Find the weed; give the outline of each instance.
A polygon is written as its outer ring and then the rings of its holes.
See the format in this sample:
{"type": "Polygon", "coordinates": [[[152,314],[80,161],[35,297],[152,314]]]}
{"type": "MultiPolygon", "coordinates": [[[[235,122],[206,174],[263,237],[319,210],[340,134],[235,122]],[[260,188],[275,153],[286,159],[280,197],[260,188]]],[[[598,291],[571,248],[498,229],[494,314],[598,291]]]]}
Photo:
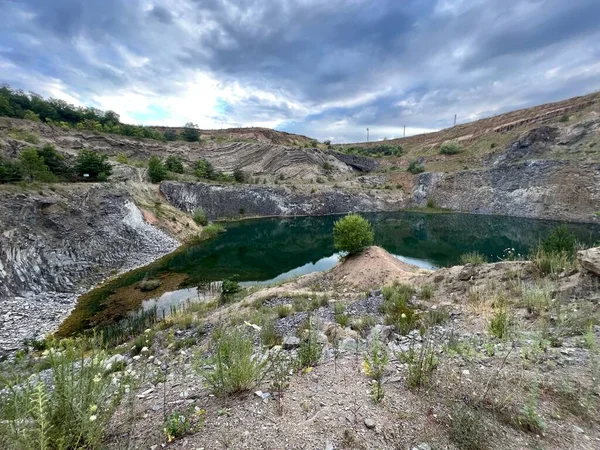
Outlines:
{"type": "Polygon", "coordinates": [[[284,318],[289,316],[292,312],[293,311],[292,307],[289,306],[291,305],[284,304],[280,304],[275,307],[277,315],[280,318],[284,318]]]}
{"type": "Polygon", "coordinates": [[[419,388],[426,385],[430,375],[437,366],[438,361],[435,355],[435,347],[434,342],[429,332],[423,339],[423,341],[417,354],[414,339],[411,344],[409,350],[396,355],[399,360],[406,363],[408,367],[408,373],[406,383],[408,387],[415,387],[419,388]]]}
{"type": "Polygon", "coordinates": [[[275,326],[275,322],[272,320],[264,320],[262,323],[260,335],[262,345],[271,348],[281,343],[281,336],[277,332],[275,326]]]}
{"type": "Polygon", "coordinates": [[[285,389],[288,388],[293,366],[293,362],[290,356],[284,351],[280,350],[272,356],[270,370],[272,378],[271,385],[274,391],[277,395],[277,408],[279,415],[283,414],[283,401],[285,389]]]}
{"type": "Polygon", "coordinates": [[[426,300],[428,300],[432,298],[434,294],[434,289],[432,285],[430,284],[425,284],[421,286],[420,291],[420,295],[421,299],[426,300]]]}
{"type": "Polygon", "coordinates": [[[536,379],[532,384],[524,406],[520,415],[516,419],[518,426],[526,431],[528,431],[539,434],[543,433],[546,427],[546,424],[539,414],[538,409],[539,386],[536,379]]]}
{"type": "Polygon", "coordinates": [[[193,216],[193,220],[199,225],[203,226],[207,226],[209,222],[205,211],[201,208],[197,208],[194,212],[193,216]]]}
{"type": "Polygon", "coordinates": [[[461,405],[454,408],[451,413],[452,420],[449,430],[449,435],[450,439],[456,446],[462,450],[483,450],[487,448],[486,444],[487,434],[481,419],[481,415],[477,412],[465,405],[461,405]]]}
{"type": "Polygon", "coordinates": [[[23,141],[27,142],[31,144],[39,144],[39,136],[35,133],[31,132],[21,129],[12,129],[8,134],[8,136],[14,139],[23,141]]]}
{"type": "Polygon", "coordinates": [[[306,338],[301,343],[298,352],[298,363],[301,368],[306,368],[311,367],[317,364],[321,356],[322,350],[322,346],[317,340],[318,328],[314,325],[314,320],[310,316],[307,321],[306,338]]]}
{"type": "Polygon", "coordinates": [[[178,438],[182,437],[198,429],[203,424],[204,420],[205,411],[206,410],[192,407],[185,411],[176,411],[167,416],[164,425],[164,432],[168,442],[171,442],[178,438]]]}
{"type": "Polygon", "coordinates": [[[537,316],[541,315],[549,309],[551,301],[551,286],[547,284],[545,285],[526,286],[522,290],[522,297],[523,303],[530,315],[537,316]]]}
{"type": "Polygon", "coordinates": [[[407,305],[414,291],[410,286],[398,283],[391,284],[393,285],[385,286],[382,290],[384,300],[381,308],[385,316],[385,320],[386,324],[395,326],[401,334],[406,334],[414,328],[418,318],[416,313],[407,305]]]}
{"type": "Polygon", "coordinates": [[[490,333],[491,334],[499,339],[506,339],[509,334],[511,326],[511,319],[509,311],[507,305],[500,304],[495,310],[494,316],[491,318],[490,323],[488,328],[490,333]]]}
{"type": "Polygon", "coordinates": [[[360,317],[355,319],[351,323],[351,328],[359,332],[361,336],[366,337],[369,333],[372,328],[376,325],[376,317],[372,315],[364,315],[360,317]]]}
{"type": "Polygon", "coordinates": [[[334,314],[335,320],[339,325],[343,327],[347,327],[349,322],[349,317],[346,313],[346,307],[343,303],[337,302],[335,303],[334,304],[334,314]]]}
{"type": "Polygon", "coordinates": [[[475,265],[484,264],[488,262],[487,257],[484,255],[476,251],[467,253],[460,255],[460,263],[464,265],[467,264],[471,264],[475,265]]]}
{"type": "Polygon", "coordinates": [[[226,333],[215,333],[211,356],[205,360],[200,360],[196,367],[197,371],[203,376],[209,390],[215,395],[230,394],[249,390],[263,377],[266,361],[259,355],[254,354],[254,346],[252,338],[237,328],[226,333]],[[211,368],[205,370],[207,366],[211,368]]]}
{"type": "Polygon", "coordinates": [[[143,279],[139,284],[139,288],[142,292],[146,292],[151,291],[156,289],[162,284],[160,280],[156,279],[143,279]]]}
{"type": "Polygon", "coordinates": [[[373,339],[369,350],[365,353],[363,361],[363,372],[372,379],[373,383],[372,390],[372,398],[375,403],[379,403],[384,397],[384,393],[382,381],[385,370],[388,363],[388,354],[385,346],[381,342],[378,336],[373,339]]]}
{"type": "Polygon", "coordinates": [[[211,223],[203,228],[202,231],[202,235],[201,235],[203,239],[211,239],[215,237],[219,234],[223,233],[226,231],[224,227],[220,224],[211,223]]]}

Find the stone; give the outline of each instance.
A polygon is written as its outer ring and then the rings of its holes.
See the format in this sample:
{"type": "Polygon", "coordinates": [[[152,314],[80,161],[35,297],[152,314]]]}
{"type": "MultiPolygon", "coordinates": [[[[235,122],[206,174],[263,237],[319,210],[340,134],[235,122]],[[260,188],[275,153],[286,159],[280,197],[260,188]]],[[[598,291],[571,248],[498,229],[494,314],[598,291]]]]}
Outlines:
{"type": "Polygon", "coordinates": [[[282,345],[284,349],[291,349],[299,347],[300,343],[300,338],[299,338],[295,336],[285,336],[283,340],[282,345]]]}
{"type": "Polygon", "coordinates": [[[600,247],[596,247],[585,250],[579,251],[577,254],[577,258],[580,266],[585,272],[590,273],[596,276],[600,277],[600,247]]]}
{"type": "Polygon", "coordinates": [[[461,281],[468,281],[474,277],[477,273],[476,267],[475,266],[471,264],[466,264],[460,272],[457,278],[461,281]]]}
{"type": "Polygon", "coordinates": [[[377,337],[381,342],[386,343],[390,340],[394,330],[393,326],[377,324],[371,330],[368,337],[368,341],[371,342],[377,337]]]}
{"type": "Polygon", "coordinates": [[[364,422],[365,426],[369,429],[374,429],[376,426],[376,424],[374,420],[370,418],[365,418],[364,422]]]}
{"type": "Polygon", "coordinates": [[[121,363],[126,360],[125,359],[121,354],[115,354],[107,359],[105,363],[105,366],[107,370],[109,370],[116,365],[121,363]]]}
{"type": "Polygon", "coordinates": [[[412,448],[412,450],[432,450],[431,446],[429,444],[425,443],[422,443],[417,446],[412,448]]]}

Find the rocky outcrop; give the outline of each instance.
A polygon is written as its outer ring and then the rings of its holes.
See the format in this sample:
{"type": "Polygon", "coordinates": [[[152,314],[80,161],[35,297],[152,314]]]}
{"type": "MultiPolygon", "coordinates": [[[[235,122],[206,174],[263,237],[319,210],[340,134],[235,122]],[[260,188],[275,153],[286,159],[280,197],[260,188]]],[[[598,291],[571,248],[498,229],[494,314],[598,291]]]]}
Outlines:
{"type": "Polygon", "coordinates": [[[600,278],[600,247],[595,247],[597,248],[592,248],[578,252],[577,257],[580,267],[586,272],[594,275],[600,278]]]}
{"type": "Polygon", "coordinates": [[[407,199],[400,194],[392,194],[384,191],[352,192],[323,187],[319,192],[310,193],[299,187],[267,187],[251,185],[247,186],[176,182],[167,181],[161,184],[160,189],[168,202],[184,211],[190,212],[202,207],[211,219],[246,216],[276,216],[319,215],[366,211],[388,211],[401,209],[407,205],[407,199]]]}
{"type": "MultiPolygon", "coordinates": [[[[68,159],[73,159],[81,149],[86,148],[101,152],[115,158],[119,155],[125,156],[133,164],[140,162],[146,163],[151,156],[158,156],[164,158],[171,155],[181,158],[185,165],[191,170],[199,159],[204,158],[211,162],[218,171],[231,173],[236,169],[240,169],[250,176],[271,179],[282,177],[286,179],[314,181],[320,176],[338,177],[351,173],[352,168],[329,153],[315,148],[304,148],[280,145],[267,142],[230,142],[222,141],[194,143],[180,141],[168,142],[95,132],[87,130],[65,129],[40,123],[0,117],[0,157],[16,158],[22,148],[33,145],[15,138],[14,130],[24,130],[33,134],[39,138],[39,145],[52,144],[68,159]],[[329,166],[327,171],[324,167],[326,162],[329,166]]],[[[123,180],[123,175],[131,175],[131,180],[138,181],[140,173],[134,171],[129,174],[121,172],[119,180],[123,180]]],[[[234,140],[237,135],[230,137],[234,140]]]]}
{"type": "Polygon", "coordinates": [[[413,205],[423,206],[431,199],[437,206],[463,212],[574,221],[597,221],[596,211],[600,211],[600,163],[574,163],[562,161],[533,160],[509,165],[499,165],[488,170],[470,170],[453,173],[424,173],[419,175],[413,189],[413,205]]]}
{"type": "Polygon", "coordinates": [[[379,167],[379,163],[375,159],[351,154],[346,154],[338,152],[330,152],[335,158],[349,166],[361,172],[370,172],[375,170],[379,167]]]}
{"type": "Polygon", "coordinates": [[[72,309],[80,292],[105,277],[112,271],[121,271],[145,264],[177,248],[178,242],[146,222],[129,194],[122,188],[109,185],[78,184],[69,186],[58,186],[43,190],[20,191],[9,189],[0,189],[0,352],[13,348],[27,338],[31,338],[52,330],[72,309]]]}

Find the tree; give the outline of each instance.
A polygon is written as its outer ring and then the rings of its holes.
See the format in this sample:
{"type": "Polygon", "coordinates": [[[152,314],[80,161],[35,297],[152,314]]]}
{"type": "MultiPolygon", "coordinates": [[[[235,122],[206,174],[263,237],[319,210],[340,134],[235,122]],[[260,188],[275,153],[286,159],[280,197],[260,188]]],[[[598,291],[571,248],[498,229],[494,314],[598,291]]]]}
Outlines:
{"type": "Polygon", "coordinates": [[[182,133],[182,135],[185,140],[189,142],[198,142],[200,137],[200,134],[197,125],[191,122],[189,122],[185,124],[184,129],[182,133]]]}
{"type": "Polygon", "coordinates": [[[165,161],[165,165],[167,169],[171,172],[180,174],[184,172],[183,164],[181,159],[175,156],[168,156],[165,161]]]}
{"type": "Polygon", "coordinates": [[[152,156],[149,161],[148,175],[152,183],[159,183],[167,177],[167,170],[165,166],[159,158],[155,156],[152,156]]]}
{"type": "Polygon", "coordinates": [[[350,214],[334,222],[334,245],[337,250],[350,254],[354,254],[373,244],[374,238],[374,234],[372,230],[371,225],[368,221],[358,214],[350,214]]]}
{"type": "Polygon", "coordinates": [[[200,159],[196,164],[195,170],[195,174],[198,178],[203,179],[213,180],[217,178],[217,174],[214,168],[210,162],[205,159],[200,159]]]}
{"type": "Polygon", "coordinates": [[[105,181],[112,174],[112,167],[108,161],[107,155],[102,155],[94,151],[86,149],[82,149],[78,155],[76,164],[74,168],[75,172],[78,176],[90,181],[105,181]]]}
{"type": "Polygon", "coordinates": [[[165,140],[170,141],[176,141],[177,139],[177,134],[175,130],[169,128],[164,132],[164,136],[165,140]]]}
{"type": "Polygon", "coordinates": [[[39,156],[35,148],[24,148],[19,155],[19,163],[20,169],[24,176],[28,178],[30,182],[36,180],[41,181],[54,181],[55,177],[50,171],[43,158],[39,156]]]}
{"type": "Polygon", "coordinates": [[[46,144],[43,148],[37,150],[38,155],[42,158],[49,169],[53,174],[59,177],[66,177],[70,175],[70,169],[65,162],[63,156],[57,152],[54,146],[50,144],[46,144]]]}
{"type": "Polygon", "coordinates": [[[9,161],[3,161],[0,158],[0,183],[6,183],[19,181],[23,178],[21,172],[19,165],[13,162],[9,161]]]}
{"type": "Polygon", "coordinates": [[[244,171],[243,172],[240,168],[236,168],[233,173],[233,176],[236,182],[240,183],[244,183],[247,181],[247,177],[244,171]]]}

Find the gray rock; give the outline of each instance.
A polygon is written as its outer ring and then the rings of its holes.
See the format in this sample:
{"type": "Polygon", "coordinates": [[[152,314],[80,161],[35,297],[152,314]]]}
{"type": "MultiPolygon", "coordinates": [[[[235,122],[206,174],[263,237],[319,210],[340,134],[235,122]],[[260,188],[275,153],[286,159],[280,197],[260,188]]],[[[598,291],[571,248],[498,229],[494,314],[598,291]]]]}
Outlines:
{"type": "Polygon", "coordinates": [[[369,418],[365,418],[364,422],[365,426],[369,429],[373,429],[376,427],[376,423],[373,419],[369,418]]]}
{"type": "Polygon", "coordinates": [[[300,344],[300,338],[299,338],[295,336],[285,336],[283,339],[282,345],[284,349],[290,349],[297,348],[300,344]]]}
{"type": "Polygon", "coordinates": [[[580,251],[577,253],[577,257],[579,264],[583,270],[596,276],[600,277],[600,247],[596,247],[585,250],[580,251]]]}

